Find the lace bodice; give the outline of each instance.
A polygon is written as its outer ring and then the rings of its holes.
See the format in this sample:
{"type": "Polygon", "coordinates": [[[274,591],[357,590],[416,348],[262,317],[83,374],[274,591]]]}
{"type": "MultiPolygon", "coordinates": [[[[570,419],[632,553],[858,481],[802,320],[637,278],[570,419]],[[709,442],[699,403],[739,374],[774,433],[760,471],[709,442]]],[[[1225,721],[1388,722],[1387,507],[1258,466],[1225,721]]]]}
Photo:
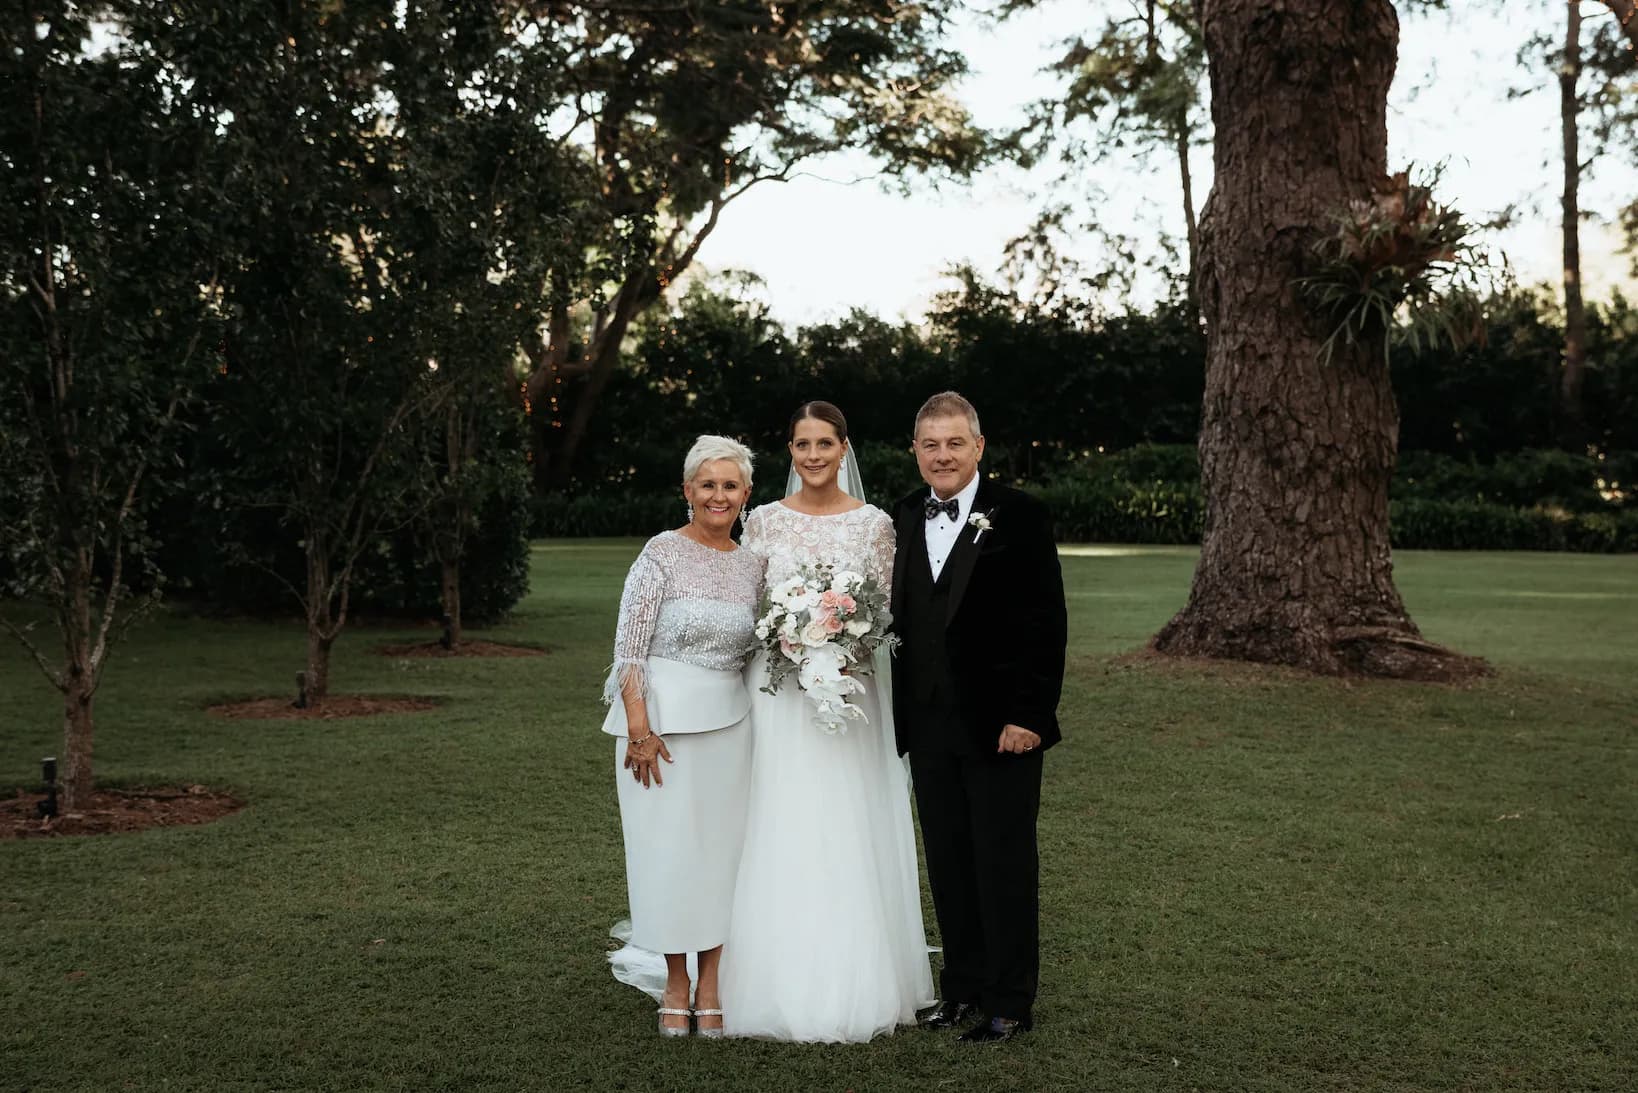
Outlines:
{"type": "Polygon", "coordinates": [[[621,600],[615,640],[614,663],[605,686],[604,700],[613,703],[628,680],[636,679],[646,695],[646,660],[652,656],[718,670],[740,670],[756,645],[753,630],[764,565],[763,557],[749,550],[717,551],[672,530],[649,539],[628,573],[621,600]]]}
{"type": "Polygon", "coordinates": [[[766,582],[773,584],[795,574],[803,564],[826,562],[850,568],[876,579],[890,596],[895,538],[891,517],[872,504],[841,514],[818,516],[800,513],[778,501],[755,508],[746,521],[741,544],[767,559],[766,582]]]}

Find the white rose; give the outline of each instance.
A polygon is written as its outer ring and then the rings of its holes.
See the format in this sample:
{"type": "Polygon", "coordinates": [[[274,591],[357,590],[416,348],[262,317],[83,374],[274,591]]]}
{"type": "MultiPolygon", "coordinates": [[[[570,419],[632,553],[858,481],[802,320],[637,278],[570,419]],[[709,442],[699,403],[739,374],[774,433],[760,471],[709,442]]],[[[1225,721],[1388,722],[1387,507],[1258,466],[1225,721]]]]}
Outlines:
{"type": "Polygon", "coordinates": [[[816,647],[826,644],[830,637],[830,632],[822,622],[815,621],[810,623],[801,630],[801,640],[804,645],[816,647]]]}
{"type": "Polygon", "coordinates": [[[869,632],[871,628],[871,622],[866,619],[855,618],[849,621],[845,624],[845,630],[850,636],[857,637],[863,636],[869,632]]]}

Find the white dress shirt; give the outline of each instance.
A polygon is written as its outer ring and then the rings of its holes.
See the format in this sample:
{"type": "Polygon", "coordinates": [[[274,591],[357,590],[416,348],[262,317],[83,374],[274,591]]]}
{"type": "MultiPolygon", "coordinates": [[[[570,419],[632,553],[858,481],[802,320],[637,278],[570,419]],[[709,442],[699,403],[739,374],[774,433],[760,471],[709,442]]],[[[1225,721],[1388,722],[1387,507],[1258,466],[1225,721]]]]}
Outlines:
{"type": "MultiPolygon", "coordinates": [[[[980,474],[976,473],[964,488],[954,496],[960,508],[954,521],[942,513],[925,522],[925,541],[933,578],[936,582],[971,513],[980,481],[980,474]]],[[[930,490],[928,496],[929,500],[943,500],[930,490]]]]}

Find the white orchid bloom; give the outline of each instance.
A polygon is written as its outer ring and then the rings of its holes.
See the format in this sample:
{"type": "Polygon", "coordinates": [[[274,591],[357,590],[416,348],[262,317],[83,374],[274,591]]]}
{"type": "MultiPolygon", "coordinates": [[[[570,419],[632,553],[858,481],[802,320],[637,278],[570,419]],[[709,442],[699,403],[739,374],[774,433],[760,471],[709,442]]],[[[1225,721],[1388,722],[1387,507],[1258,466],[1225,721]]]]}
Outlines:
{"type": "Polygon", "coordinates": [[[857,572],[846,570],[836,572],[831,583],[831,588],[840,594],[854,595],[865,582],[865,577],[857,572]]]}

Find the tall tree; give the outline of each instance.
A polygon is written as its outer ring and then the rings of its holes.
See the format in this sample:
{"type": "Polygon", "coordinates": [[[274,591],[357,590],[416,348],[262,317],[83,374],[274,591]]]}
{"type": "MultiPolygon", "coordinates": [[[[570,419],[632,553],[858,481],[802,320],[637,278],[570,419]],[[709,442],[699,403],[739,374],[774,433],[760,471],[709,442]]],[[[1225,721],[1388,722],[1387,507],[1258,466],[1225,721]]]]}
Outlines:
{"type": "Polygon", "coordinates": [[[94,700],[116,640],[156,595],[159,576],[150,563],[155,530],[142,521],[145,495],[174,468],[172,454],[178,414],[210,373],[215,296],[209,284],[210,184],[204,152],[213,118],[190,102],[147,49],[124,40],[100,47],[84,5],[42,1],[9,16],[0,53],[0,79],[11,108],[0,113],[0,423],[0,525],[16,581],[9,593],[43,597],[54,614],[62,655],[48,658],[24,625],[0,618],[64,698],[63,804],[69,811],[85,804],[93,788],[94,700]]]}
{"type": "Polygon", "coordinates": [[[563,102],[557,41],[525,38],[529,25],[506,17],[506,5],[456,7],[433,2],[401,5],[402,26],[382,80],[399,106],[394,121],[402,135],[403,154],[397,163],[390,271],[410,302],[407,315],[417,354],[435,363],[443,408],[424,423],[430,433],[419,446],[431,501],[420,513],[421,530],[439,565],[442,607],[455,642],[462,632],[462,563],[482,509],[499,492],[528,484],[517,394],[525,344],[535,339],[536,309],[552,278],[583,260],[583,250],[572,240],[596,227],[595,194],[581,158],[548,130],[547,119],[563,102]]]}
{"type": "Polygon", "coordinates": [[[1326,353],[1326,331],[1303,299],[1299,282],[1311,268],[1314,242],[1330,231],[1339,213],[1361,204],[1409,215],[1402,181],[1387,177],[1386,101],[1397,58],[1398,18],[1389,0],[1285,0],[1208,0],[1201,19],[1210,70],[1215,172],[1201,227],[1200,299],[1207,330],[1207,377],[1199,448],[1209,515],[1188,604],[1155,636],[1160,651],[1281,663],[1322,671],[1407,676],[1435,675],[1462,668],[1463,659],[1423,640],[1394,586],[1388,522],[1388,489],[1396,454],[1397,411],[1385,360],[1392,309],[1326,353]]]}
{"type": "MultiPolygon", "coordinates": [[[[1198,259],[1198,224],[1190,152],[1210,139],[1205,99],[1206,63],[1196,6],[1182,0],[1133,0],[1108,17],[1095,39],[1075,38],[1050,70],[1066,81],[1060,94],[1035,104],[1028,123],[1014,138],[1027,163],[1054,151],[1073,173],[1117,151],[1133,152],[1144,162],[1157,155],[1169,159],[1177,178],[1185,241],[1183,286],[1188,300],[1195,300],[1193,271],[1198,259]]],[[[1094,220],[1081,224],[1065,204],[1046,210],[1030,234],[1015,242],[1014,254],[1032,249],[1031,265],[1049,267],[1061,260],[1053,237],[1066,231],[1109,234],[1110,228],[1094,220]]],[[[1036,6],[1039,0],[1013,0],[1001,9],[1009,15],[1036,6]]],[[[1074,186],[1073,176],[1062,179],[1062,186],[1074,186]]],[[[1062,283],[1062,274],[1049,277],[1049,283],[1062,283]]]]}
{"type": "Polygon", "coordinates": [[[1563,49],[1557,61],[1562,148],[1561,220],[1565,332],[1559,390],[1559,411],[1561,440],[1574,446],[1585,445],[1585,433],[1582,401],[1587,355],[1587,326],[1581,274],[1579,185],[1584,168],[1580,148],[1580,93],[1578,87],[1582,69],[1581,0],[1568,0],[1564,6],[1566,18],[1563,49]]]}
{"type": "Polygon", "coordinates": [[[527,392],[532,418],[537,479],[542,486],[565,486],[634,320],[686,272],[727,207],[755,185],[789,178],[802,164],[827,153],[860,148],[873,153],[884,176],[933,171],[966,173],[980,162],[987,144],[950,92],[951,81],[966,69],[961,57],[941,45],[953,4],[867,0],[803,0],[799,2],[677,0],[666,4],[545,5],[542,35],[570,44],[564,79],[571,89],[568,132],[594,169],[605,230],[585,239],[588,277],[571,270],[556,272],[544,300],[544,340],[536,350],[527,392]]]}
{"type": "Polygon", "coordinates": [[[1558,33],[1536,33],[1519,52],[1519,62],[1529,70],[1549,74],[1558,98],[1560,129],[1560,218],[1564,336],[1552,411],[1558,443],[1577,450],[1592,440],[1586,424],[1585,392],[1587,371],[1597,362],[1590,360],[1587,309],[1585,302],[1580,227],[1589,214],[1582,201],[1582,187],[1610,149],[1628,145],[1638,117],[1628,91],[1635,58],[1628,34],[1635,30],[1620,23],[1622,4],[1607,4],[1616,18],[1588,18],[1584,0],[1552,0],[1546,8],[1563,18],[1558,33]]]}

